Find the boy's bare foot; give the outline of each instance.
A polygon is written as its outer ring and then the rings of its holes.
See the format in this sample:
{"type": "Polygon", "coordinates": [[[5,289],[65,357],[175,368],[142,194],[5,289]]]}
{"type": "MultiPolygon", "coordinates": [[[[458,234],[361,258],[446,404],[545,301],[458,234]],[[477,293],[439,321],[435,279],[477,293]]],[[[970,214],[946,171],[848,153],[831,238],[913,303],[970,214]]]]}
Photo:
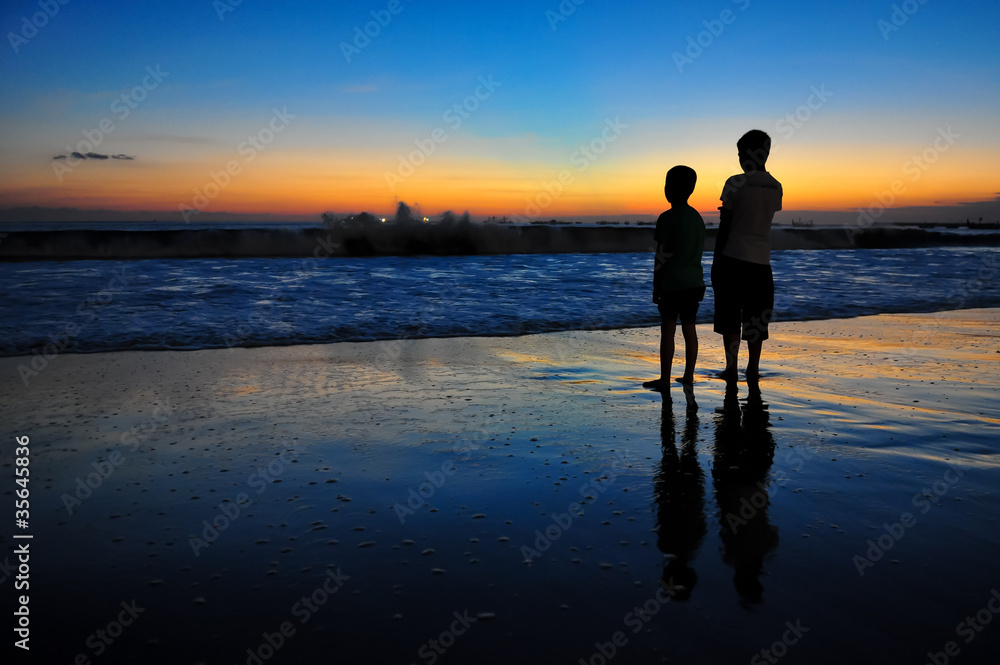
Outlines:
{"type": "Polygon", "coordinates": [[[685,375],[681,377],[676,377],[676,381],[684,386],[692,386],[694,381],[693,380],[693,375],[689,376],[690,375],[685,375]]]}
{"type": "Polygon", "coordinates": [[[759,370],[753,370],[748,368],[745,372],[745,375],[747,383],[755,385],[759,383],[760,375],[759,370]]]}
{"type": "Polygon", "coordinates": [[[737,375],[736,371],[731,369],[727,369],[719,372],[716,374],[717,378],[725,380],[727,384],[735,384],[737,381],[737,375]]]}
{"type": "Polygon", "coordinates": [[[645,388],[657,391],[669,390],[670,386],[670,381],[662,378],[644,382],[642,385],[645,388]]]}

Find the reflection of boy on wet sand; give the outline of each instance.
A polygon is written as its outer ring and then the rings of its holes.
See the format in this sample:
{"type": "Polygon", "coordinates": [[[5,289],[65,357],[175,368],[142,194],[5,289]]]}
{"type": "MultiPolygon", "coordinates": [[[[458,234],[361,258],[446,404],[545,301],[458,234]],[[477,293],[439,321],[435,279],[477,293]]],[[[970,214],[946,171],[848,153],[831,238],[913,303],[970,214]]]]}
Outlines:
{"type": "Polygon", "coordinates": [[[737,359],[741,338],[747,341],[749,358],[746,370],[747,383],[755,385],[759,377],[759,364],[763,341],[768,339],[768,324],[772,317],[774,301],[774,284],[770,261],[770,233],[774,212],[781,210],[783,194],[781,184],[764,169],[771,147],[770,137],[763,131],[751,130],[737,141],[738,157],[744,173],[727,179],[721,196],[720,223],[715,249],[711,278],[715,299],[714,331],[723,336],[726,366],[720,377],[733,384],[737,379],[737,359]]]}
{"type": "Polygon", "coordinates": [[[759,577],[763,574],[765,558],[778,546],[778,528],[770,523],[768,513],[770,502],[768,475],[772,465],[775,446],[766,405],[757,397],[751,396],[741,409],[734,385],[727,389],[723,407],[716,417],[714,456],[712,474],[718,508],[724,562],[734,568],[734,585],[744,603],[761,602],[763,590],[759,577]]]}
{"type": "Polygon", "coordinates": [[[679,449],[675,442],[675,427],[671,399],[665,395],[663,405],[661,430],[662,450],[663,455],[659,471],[654,482],[654,494],[657,504],[657,546],[663,554],[668,556],[663,573],[663,584],[674,590],[673,599],[688,600],[697,581],[697,575],[691,564],[707,530],[704,506],[704,476],[695,447],[699,426],[697,410],[689,407],[679,449]]]}

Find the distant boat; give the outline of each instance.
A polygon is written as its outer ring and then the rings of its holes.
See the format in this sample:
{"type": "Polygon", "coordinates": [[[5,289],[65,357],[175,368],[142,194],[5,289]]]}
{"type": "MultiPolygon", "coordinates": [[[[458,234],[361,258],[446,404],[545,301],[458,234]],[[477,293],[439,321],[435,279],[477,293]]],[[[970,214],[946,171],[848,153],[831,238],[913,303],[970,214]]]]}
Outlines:
{"type": "Polygon", "coordinates": [[[813,220],[804,220],[800,218],[798,220],[792,219],[792,227],[812,227],[814,223],[813,220]]]}

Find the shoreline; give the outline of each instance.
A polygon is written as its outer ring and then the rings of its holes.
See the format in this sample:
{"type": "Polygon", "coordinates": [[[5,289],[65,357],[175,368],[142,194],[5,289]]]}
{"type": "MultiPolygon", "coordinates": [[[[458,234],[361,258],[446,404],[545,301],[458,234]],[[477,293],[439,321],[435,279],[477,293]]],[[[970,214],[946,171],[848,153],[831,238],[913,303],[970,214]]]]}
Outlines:
{"type": "Polygon", "coordinates": [[[762,405],[751,402],[741,376],[735,401],[710,374],[722,366],[721,344],[704,324],[692,409],[679,386],[663,396],[640,388],[657,371],[658,328],[235,349],[66,355],[26,389],[12,371],[19,358],[0,358],[5,436],[30,435],[32,452],[33,620],[39,653],[55,662],[93,654],[86,639],[134,600],[144,611],[107,651],[117,662],[254,662],[289,624],[272,662],[314,662],[322,655],[427,663],[421,649],[452,631],[445,658],[452,662],[585,662],[613,646],[615,663],[747,661],[781,641],[789,625],[802,627],[786,662],[920,662],[955,640],[963,663],[986,663],[1000,642],[1000,629],[986,628],[968,645],[954,630],[959,620],[985,606],[1000,582],[993,573],[999,534],[1000,432],[1000,308],[774,324],[762,360],[762,405]]]}
{"type": "MultiPolygon", "coordinates": [[[[225,345],[191,348],[126,348],[111,350],[98,349],[92,350],[58,349],[53,358],[76,355],[86,356],[102,354],[137,353],[189,353],[209,351],[233,351],[237,349],[280,349],[304,346],[315,346],[322,347],[340,344],[373,344],[406,345],[425,340],[462,340],[466,339],[499,340],[545,335],[609,332],[659,329],[658,323],[595,328],[581,328],[535,332],[500,334],[494,333],[472,334],[452,334],[344,340],[321,342],[313,341],[293,342],[285,344],[225,345]]],[[[919,311],[871,313],[861,313],[853,316],[833,315],[822,317],[779,320],[771,324],[775,326],[821,322],[839,322],[878,316],[908,316],[934,318],[947,318],[957,313],[1000,308],[972,306],[966,308],[919,311]]],[[[34,349],[37,353],[21,353],[14,355],[0,355],[0,359],[30,359],[42,353],[44,347],[39,346],[34,349]]],[[[700,339],[717,337],[709,323],[698,323],[700,339]],[[703,326],[707,332],[701,332],[703,326]]],[[[678,337],[678,344],[683,341],[678,337]]]]}

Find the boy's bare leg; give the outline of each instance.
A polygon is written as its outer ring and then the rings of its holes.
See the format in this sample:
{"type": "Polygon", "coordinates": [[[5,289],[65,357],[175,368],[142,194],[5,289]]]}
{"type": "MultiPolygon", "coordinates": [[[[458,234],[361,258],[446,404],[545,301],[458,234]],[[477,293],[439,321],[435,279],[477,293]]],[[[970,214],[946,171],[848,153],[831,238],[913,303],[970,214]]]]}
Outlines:
{"type": "Polygon", "coordinates": [[[675,350],[675,342],[676,322],[666,323],[665,321],[661,326],[660,361],[661,371],[660,380],[665,382],[669,385],[672,362],[675,350]]]}
{"type": "Polygon", "coordinates": [[[661,376],[657,379],[644,382],[643,387],[656,390],[669,389],[670,385],[670,375],[675,347],[674,339],[676,327],[676,322],[668,323],[664,321],[661,325],[660,358],[661,376]]]}
{"type": "Polygon", "coordinates": [[[726,369],[720,374],[720,378],[724,379],[729,383],[735,383],[737,379],[737,369],[738,353],[741,340],[740,332],[723,334],[726,363],[726,369]]]}
{"type": "Polygon", "coordinates": [[[680,382],[685,385],[693,385],[693,373],[697,360],[699,347],[696,328],[696,324],[682,324],[682,332],[685,344],[685,370],[680,382]]]}
{"type": "Polygon", "coordinates": [[[763,341],[758,341],[752,343],[748,342],[748,347],[749,355],[748,364],[746,370],[746,376],[748,383],[756,383],[759,378],[759,366],[762,349],[763,341]]]}

